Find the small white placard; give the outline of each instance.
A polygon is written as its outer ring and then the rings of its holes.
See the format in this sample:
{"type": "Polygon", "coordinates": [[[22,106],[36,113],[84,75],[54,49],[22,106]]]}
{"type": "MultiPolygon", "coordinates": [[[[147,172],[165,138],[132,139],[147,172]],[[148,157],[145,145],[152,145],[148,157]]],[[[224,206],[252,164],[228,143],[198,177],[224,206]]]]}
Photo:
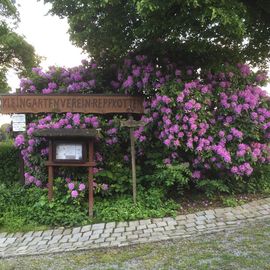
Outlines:
{"type": "Polygon", "coordinates": [[[82,160],[82,144],[58,144],[56,147],[56,159],[59,160],[82,160]]]}
{"type": "Polygon", "coordinates": [[[24,123],[26,122],[26,118],[25,114],[13,114],[12,117],[12,122],[19,123],[24,123]]]}
{"type": "Polygon", "coordinates": [[[12,130],[15,132],[24,132],[26,129],[26,118],[25,114],[13,114],[12,117],[12,130]]]}
{"type": "Polygon", "coordinates": [[[13,122],[12,124],[12,128],[14,132],[24,132],[26,130],[26,126],[25,123],[21,122],[23,123],[19,123],[13,122]]]}

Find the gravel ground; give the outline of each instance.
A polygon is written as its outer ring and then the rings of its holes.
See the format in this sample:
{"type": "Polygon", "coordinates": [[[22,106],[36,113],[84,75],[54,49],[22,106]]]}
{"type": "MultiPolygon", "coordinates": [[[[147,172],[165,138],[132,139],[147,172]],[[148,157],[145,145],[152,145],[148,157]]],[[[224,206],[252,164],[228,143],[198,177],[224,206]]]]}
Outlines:
{"type": "Polygon", "coordinates": [[[230,270],[234,269],[241,270],[265,270],[270,269],[270,220],[265,220],[262,222],[255,222],[251,225],[228,231],[213,234],[203,235],[183,240],[173,241],[166,241],[158,243],[148,244],[122,248],[86,251],[82,252],[73,252],[42,256],[19,257],[0,260],[0,270],[83,270],[102,269],[100,270],[119,269],[127,270],[138,269],[144,270],[151,269],[179,269],[183,270],[187,269],[206,270],[212,269],[225,270],[230,270]]]}

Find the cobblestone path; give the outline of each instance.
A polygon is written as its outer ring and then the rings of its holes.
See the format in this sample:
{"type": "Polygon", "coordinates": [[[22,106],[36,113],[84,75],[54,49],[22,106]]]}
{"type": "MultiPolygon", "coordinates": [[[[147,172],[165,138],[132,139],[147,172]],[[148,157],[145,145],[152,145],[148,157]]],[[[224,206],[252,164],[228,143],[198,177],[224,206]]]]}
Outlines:
{"type": "Polygon", "coordinates": [[[117,223],[113,222],[96,224],[73,228],[58,228],[51,230],[9,234],[5,233],[0,233],[0,258],[11,257],[23,255],[47,254],[66,251],[83,250],[110,247],[116,247],[174,239],[179,239],[207,233],[216,232],[232,228],[237,227],[241,224],[252,222],[256,220],[270,218],[270,198],[255,201],[233,208],[219,208],[212,210],[208,210],[186,215],[180,215],[175,218],[161,218],[117,223]]]}

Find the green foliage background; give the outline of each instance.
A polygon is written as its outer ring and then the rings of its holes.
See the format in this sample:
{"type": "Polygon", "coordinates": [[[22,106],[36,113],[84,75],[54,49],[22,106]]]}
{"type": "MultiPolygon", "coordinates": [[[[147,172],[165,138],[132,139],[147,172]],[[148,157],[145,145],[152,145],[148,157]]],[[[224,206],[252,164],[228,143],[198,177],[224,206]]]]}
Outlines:
{"type": "Polygon", "coordinates": [[[189,0],[110,0],[87,0],[44,0],[44,2],[52,4],[51,13],[62,17],[67,17],[70,26],[69,33],[74,44],[82,48],[92,56],[97,62],[114,62],[134,51],[138,54],[144,54],[155,57],[167,56],[171,59],[180,58],[188,65],[197,66],[210,66],[217,65],[226,61],[241,62],[250,61],[255,65],[265,65],[269,59],[270,37],[270,2],[266,0],[189,0]]]}
{"type": "Polygon", "coordinates": [[[14,183],[19,181],[19,150],[14,147],[12,142],[1,142],[0,145],[0,184],[3,183],[14,183]]]}
{"type": "Polygon", "coordinates": [[[33,46],[28,43],[23,36],[16,33],[15,30],[18,24],[19,20],[19,15],[16,6],[16,1],[6,0],[1,0],[0,3],[0,93],[5,93],[9,91],[10,87],[8,86],[6,74],[10,68],[14,69],[20,76],[26,76],[30,74],[31,68],[39,63],[39,58],[35,55],[35,51],[33,46]]]}

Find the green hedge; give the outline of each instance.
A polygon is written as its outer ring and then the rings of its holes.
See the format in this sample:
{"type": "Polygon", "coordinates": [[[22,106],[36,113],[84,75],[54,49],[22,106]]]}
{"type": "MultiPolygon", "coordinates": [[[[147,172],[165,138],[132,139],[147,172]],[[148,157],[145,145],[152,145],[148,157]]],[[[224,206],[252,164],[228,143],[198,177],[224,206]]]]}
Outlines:
{"type": "Polygon", "coordinates": [[[17,182],[19,181],[19,154],[17,149],[13,146],[12,142],[1,142],[0,145],[0,183],[5,183],[7,184],[17,182]]]}

